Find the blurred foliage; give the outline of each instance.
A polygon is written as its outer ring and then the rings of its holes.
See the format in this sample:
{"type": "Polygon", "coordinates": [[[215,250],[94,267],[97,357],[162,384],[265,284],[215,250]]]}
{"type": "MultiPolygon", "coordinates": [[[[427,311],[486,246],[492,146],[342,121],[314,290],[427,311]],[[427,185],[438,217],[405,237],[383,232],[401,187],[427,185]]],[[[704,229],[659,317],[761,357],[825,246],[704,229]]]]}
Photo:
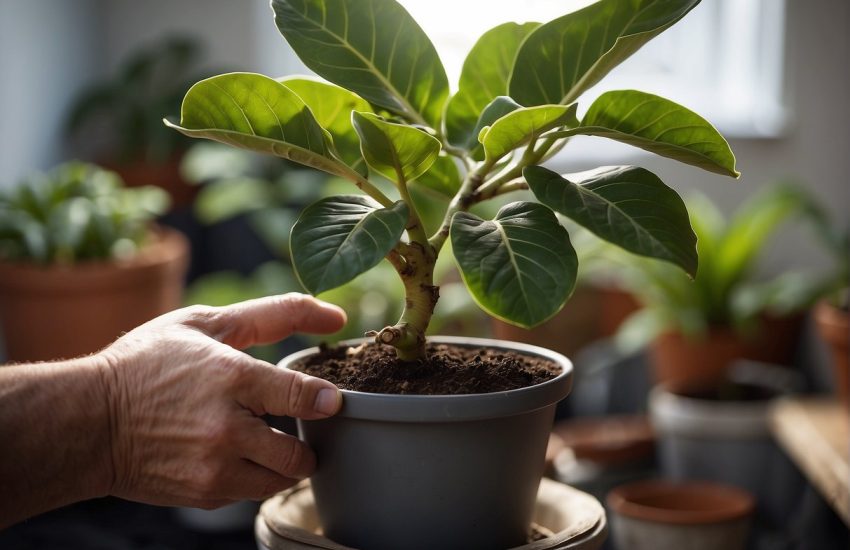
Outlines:
{"type": "Polygon", "coordinates": [[[180,111],[183,95],[197,81],[218,71],[202,71],[197,68],[204,52],[199,42],[192,38],[176,36],[165,38],[150,46],[134,52],[121,65],[112,77],[83,91],[72,106],[66,124],[68,137],[91,141],[102,135],[109,135],[108,150],[98,157],[120,162],[143,160],[147,162],[162,162],[188,148],[189,139],[165,127],[162,122],[163,115],[180,111]]]}
{"type": "Polygon", "coordinates": [[[63,263],[124,257],[134,254],[145,238],[152,220],[166,211],[169,201],[167,193],[155,187],[124,188],[119,175],[90,164],[72,162],[59,166],[47,173],[34,173],[20,185],[7,190],[0,190],[0,260],[27,260],[42,263],[63,263]]]}
{"type": "MultiPolygon", "coordinates": [[[[202,277],[190,285],[185,299],[189,304],[222,305],[263,296],[303,290],[291,267],[289,249],[289,232],[305,206],[321,198],[357,192],[351,183],[271,157],[248,152],[213,143],[201,143],[187,151],[180,168],[186,181],[202,185],[195,202],[195,215],[204,223],[213,225],[242,215],[278,259],[264,264],[247,276],[233,271],[218,272],[202,277]]],[[[397,322],[404,304],[404,292],[398,275],[386,261],[342,286],[320,294],[319,298],[341,306],[348,314],[349,320],[344,329],[334,335],[312,338],[313,341],[361,337],[365,332],[397,322]]],[[[441,287],[441,297],[428,332],[435,334],[444,331],[472,335],[488,335],[489,327],[484,315],[472,301],[457,274],[450,254],[442,254],[435,270],[435,280],[441,287]]],[[[424,224],[438,227],[446,198],[422,187],[412,187],[424,224]]],[[[392,183],[384,181],[377,183],[388,196],[393,192],[392,183]]],[[[268,350],[254,350],[261,356],[268,350]]]]}
{"type": "Polygon", "coordinates": [[[676,330],[689,335],[702,334],[713,326],[726,326],[742,332],[752,330],[763,315],[785,316],[804,311],[816,301],[847,285],[850,268],[848,229],[836,227],[813,197],[799,185],[785,183],[769,187],[742,204],[728,220],[705,196],[696,195],[687,201],[693,227],[698,237],[699,269],[694,280],[668,264],[635,256],[596,240],[578,239],[577,247],[589,261],[586,278],[609,278],[614,273],[620,285],[634,294],[646,307],[632,316],[622,327],[618,339],[625,348],[634,349],[644,345],[662,331],[676,330]],[[817,240],[834,258],[834,266],[827,274],[819,274],[798,270],[783,273],[766,281],[758,277],[756,271],[759,254],[782,225],[791,221],[803,222],[812,229],[817,240]]]}

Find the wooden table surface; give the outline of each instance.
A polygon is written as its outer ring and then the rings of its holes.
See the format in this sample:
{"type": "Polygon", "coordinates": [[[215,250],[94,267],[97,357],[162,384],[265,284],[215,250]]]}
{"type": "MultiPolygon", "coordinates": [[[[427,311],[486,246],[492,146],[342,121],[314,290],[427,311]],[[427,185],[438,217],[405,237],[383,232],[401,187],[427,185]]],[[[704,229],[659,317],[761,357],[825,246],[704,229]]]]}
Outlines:
{"type": "Polygon", "coordinates": [[[771,411],[771,429],[780,445],[846,524],[850,527],[850,413],[834,399],[790,398],[780,400],[771,411]]]}

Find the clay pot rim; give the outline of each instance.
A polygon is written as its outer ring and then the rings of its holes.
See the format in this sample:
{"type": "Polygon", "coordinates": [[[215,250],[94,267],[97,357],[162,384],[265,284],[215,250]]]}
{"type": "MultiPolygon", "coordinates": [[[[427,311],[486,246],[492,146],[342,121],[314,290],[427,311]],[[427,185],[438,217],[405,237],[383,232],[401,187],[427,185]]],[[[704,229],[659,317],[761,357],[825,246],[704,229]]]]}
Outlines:
{"type": "Polygon", "coordinates": [[[626,517],[656,523],[679,525],[702,525],[726,522],[745,518],[753,513],[756,499],[749,493],[739,488],[721,484],[695,481],[687,482],[674,482],[663,480],[644,480],[620,486],[610,491],[606,499],[609,507],[618,514],[626,517]],[[667,506],[644,503],[648,499],[666,498],[677,499],[690,499],[691,503],[697,502],[698,506],[667,506]],[[707,498],[712,501],[706,503],[707,498]]]}
{"type": "MultiPolygon", "coordinates": [[[[433,335],[428,337],[429,342],[451,344],[472,347],[485,347],[510,350],[546,358],[561,366],[562,372],[553,379],[534,385],[507,391],[456,395],[420,395],[372,393],[341,389],[343,404],[338,417],[378,421],[418,423],[475,421],[516,415],[538,410],[557,403],[571,391],[573,379],[573,366],[570,360],[561,354],[545,348],[511,341],[482,338],[433,335]]],[[[292,368],[305,357],[320,352],[317,346],[287,356],[277,364],[283,368],[292,368]]],[[[339,342],[343,346],[354,346],[374,341],[374,338],[358,338],[339,342]]]]}
{"type": "Polygon", "coordinates": [[[74,272],[89,272],[121,270],[166,263],[183,254],[187,241],[186,237],[180,232],[174,229],[154,224],[149,231],[146,240],[136,253],[127,258],[85,260],[70,264],[57,264],[53,263],[41,264],[26,260],[0,261],[0,270],[7,272],[34,273],[43,273],[51,271],[74,272]]]}

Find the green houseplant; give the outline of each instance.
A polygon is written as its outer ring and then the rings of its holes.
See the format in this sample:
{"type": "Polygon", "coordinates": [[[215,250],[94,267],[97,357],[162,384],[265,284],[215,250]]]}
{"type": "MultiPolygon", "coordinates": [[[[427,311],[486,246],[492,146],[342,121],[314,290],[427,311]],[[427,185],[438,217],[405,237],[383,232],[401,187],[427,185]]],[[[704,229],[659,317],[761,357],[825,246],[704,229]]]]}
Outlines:
{"type": "Polygon", "coordinates": [[[45,174],[34,174],[19,185],[0,194],[0,314],[8,359],[25,361],[54,359],[94,352],[125,331],[179,305],[182,277],[187,263],[187,244],[177,232],[151,228],[151,222],[167,208],[168,198],[162,190],[152,187],[124,189],[117,174],[87,164],[66,163],[45,174]]]}
{"type": "Polygon", "coordinates": [[[161,124],[162,113],[178,109],[183,96],[192,83],[214,73],[201,68],[203,47],[195,38],[181,36],[166,36],[148,45],[131,52],[110,77],[82,91],[70,108],[66,121],[66,135],[77,152],[118,173],[128,186],[156,185],[168,191],[175,207],[189,205],[195,188],[184,184],[178,169],[181,157],[191,143],[187,138],[170,131],[161,124]]]}
{"type": "MultiPolygon", "coordinates": [[[[563,307],[574,287],[577,260],[567,232],[557,221],[556,211],[632,252],[671,262],[693,275],[697,268],[696,242],[683,201],[655,175],[639,167],[621,166],[562,176],[540,166],[576,135],[595,135],[619,140],[717,173],[737,177],[734,158],[724,138],[700,116],[664,98],[632,90],[607,92],[578,119],[576,99],[609,71],[696,6],[699,0],[605,0],[541,25],[505,23],[484,34],[466,58],[457,93],[450,97],[446,75],[433,44],[406,11],[393,0],[272,0],[277,27],[304,63],[330,83],[303,77],[276,79],[246,72],[221,75],[196,83],[184,97],[180,122],[165,121],[183,134],[277,155],[349,180],[366,195],[342,195],[323,199],[304,210],[291,232],[292,263],[301,282],[313,294],[340,285],[385,259],[397,270],[405,289],[405,307],[398,323],[370,332],[376,345],[353,346],[345,358],[367,349],[384,356],[389,347],[398,360],[375,379],[414,372],[428,357],[425,332],[440,293],[433,281],[435,260],[449,242],[466,287],[481,307],[492,315],[529,328],[547,319],[563,307]],[[419,187],[447,197],[440,225],[428,233],[411,190],[419,187]],[[469,211],[480,202],[529,187],[539,202],[510,202],[488,221],[469,211]],[[381,177],[393,182],[393,198],[375,184],[381,177]]],[[[565,358],[534,348],[517,346],[521,350],[561,363],[555,378],[533,386],[494,394],[409,396],[346,391],[343,412],[331,421],[301,424],[302,433],[320,457],[321,470],[312,480],[325,533],[342,543],[369,548],[458,548],[511,546],[522,543],[529,523],[555,403],[569,392],[571,369],[565,358]],[[371,440],[370,430],[389,439],[371,440]]],[[[284,362],[302,368],[308,357],[301,354],[284,362]]],[[[499,355],[511,346],[487,341],[499,355]]]]}
{"type": "Polygon", "coordinates": [[[799,185],[781,184],[768,187],[748,200],[727,220],[713,203],[701,195],[694,196],[688,203],[692,223],[698,237],[698,250],[703,266],[694,281],[661,264],[627,257],[612,247],[605,247],[602,264],[620,274],[623,284],[635,294],[645,307],[626,323],[620,335],[621,342],[631,348],[649,344],[657,381],[676,391],[697,393],[716,390],[723,381],[729,364],[736,359],[748,359],[783,365],[792,363],[804,315],[819,298],[833,289],[841,278],[832,273],[821,277],[805,271],[791,271],[766,279],[757,275],[759,254],[782,227],[791,221],[806,222],[814,228],[817,236],[828,237],[823,214],[811,195],[799,185]]]}

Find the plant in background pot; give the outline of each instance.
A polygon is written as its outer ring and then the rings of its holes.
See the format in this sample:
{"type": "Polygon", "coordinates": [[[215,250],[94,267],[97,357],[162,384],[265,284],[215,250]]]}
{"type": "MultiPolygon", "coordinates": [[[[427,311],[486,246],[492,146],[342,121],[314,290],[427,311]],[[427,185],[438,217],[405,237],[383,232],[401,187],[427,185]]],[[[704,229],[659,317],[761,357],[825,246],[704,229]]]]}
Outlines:
{"type": "Polygon", "coordinates": [[[765,281],[756,274],[758,255],[785,222],[814,222],[813,213],[819,210],[812,197],[799,185],[784,184],[768,187],[744,203],[728,221],[706,197],[696,195],[689,203],[692,224],[697,235],[701,268],[694,281],[660,263],[625,257],[611,246],[607,256],[614,264],[624,283],[645,307],[627,321],[618,337],[625,348],[634,348],[649,344],[650,361],[657,382],[678,393],[733,392],[727,397],[734,398],[734,390],[724,386],[729,366],[739,358],[780,365],[792,365],[805,314],[827,290],[834,287],[833,275],[821,276],[803,271],[790,271],[765,281]]]}
{"type": "Polygon", "coordinates": [[[646,306],[623,326],[622,338],[631,343],[651,340],[649,355],[658,385],[650,394],[649,405],[652,422],[659,439],[659,457],[663,473],[676,479],[702,479],[729,483],[745,488],[758,498],[759,518],[769,526],[778,526],[788,518],[801,485],[794,469],[772,439],[767,416],[773,399],[801,388],[800,374],[777,365],[792,365],[804,315],[827,289],[834,288],[834,276],[791,271],[763,282],[754,273],[757,256],[784,221],[810,222],[821,233],[820,210],[810,195],[800,186],[787,184],[767,188],[742,205],[728,222],[708,200],[699,196],[689,203],[692,223],[697,234],[701,268],[694,282],[680,276],[676,271],[635,259],[621,260],[620,274],[646,306]]]}
{"type": "Polygon", "coordinates": [[[124,189],[117,175],[92,165],[71,162],[44,174],[35,174],[18,186],[0,193],[0,311],[7,359],[17,361],[49,360],[95,352],[124,332],[150,319],[179,306],[188,253],[185,239],[174,231],[151,227],[151,221],[167,208],[168,198],[163,191],[152,187],[124,189]]]}
{"type": "Polygon", "coordinates": [[[576,99],[638,48],[687,14],[699,1],[604,0],[544,24],[502,24],[483,35],[465,61],[457,93],[450,98],[447,77],[433,44],[409,14],[393,0],[272,0],[278,28],[304,63],[333,84],[302,76],[277,80],[248,72],[221,75],[196,83],[183,100],[180,123],[166,121],[182,133],[281,156],[349,180],[366,195],[334,195],[307,207],[291,230],[292,264],[303,286],[315,294],[342,284],[386,259],[399,274],[405,290],[404,309],[397,324],[372,331],[367,339],[331,349],[313,349],[284,359],[284,366],[327,377],[344,388],[343,410],[331,420],[301,423],[302,436],[316,451],[321,465],[312,481],[323,529],[328,537],[348,545],[372,548],[496,548],[523,544],[529,527],[555,405],[570,389],[571,365],[563,356],[540,348],[505,342],[445,337],[424,338],[440,292],[433,279],[436,259],[449,243],[466,287],[479,305],[491,315],[530,328],[560,311],[573,290],[578,263],[566,229],[556,219],[557,211],[629,251],[671,262],[693,275],[697,267],[696,242],[683,201],[653,173],[635,166],[616,166],[563,176],[540,166],[577,134],[595,135],[619,140],[720,174],[738,176],[728,144],[710,124],[696,114],[664,98],[632,90],[605,92],[578,119],[576,99]],[[447,197],[440,226],[427,231],[412,189],[424,188],[447,197]],[[469,209],[489,199],[529,187],[539,202],[514,202],[502,207],[493,219],[483,219],[469,209]],[[385,177],[393,184],[384,193],[375,182],[385,177]]]}
{"type": "Polygon", "coordinates": [[[162,113],[177,109],[186,90],[197,80],[215,73],[198,69],[203,49],[197,40],[187,37],[174,36],[163,38],[147,47],[135,51],[122,62],[112,77],[83,91],[70,109],[66,124],[67,135],[81,156],[94,158],[98,163],[117,172],[128,186],[156,185],[168,191],[173,207],[189,205],[196,189],[185,183],[179,172],[180,160],[190,141],[178,134],[169,131],[161,125],[162,113]]]}

